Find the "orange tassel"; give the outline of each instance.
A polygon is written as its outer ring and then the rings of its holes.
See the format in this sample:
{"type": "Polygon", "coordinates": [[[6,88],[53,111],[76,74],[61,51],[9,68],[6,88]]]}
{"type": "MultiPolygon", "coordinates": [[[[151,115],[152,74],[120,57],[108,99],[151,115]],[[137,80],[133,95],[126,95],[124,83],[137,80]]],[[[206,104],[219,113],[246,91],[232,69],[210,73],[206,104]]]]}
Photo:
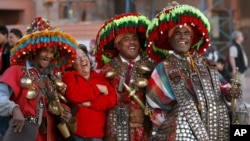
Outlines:
{"type": "Polygon", "coordinates": [[[191,52],[188,52],[184,54],[184,57],[189,57],[192,71],[197,72],[198,70],[196,66],[195,65],[194,60],[191,54],[189,53],[191,52]]]}

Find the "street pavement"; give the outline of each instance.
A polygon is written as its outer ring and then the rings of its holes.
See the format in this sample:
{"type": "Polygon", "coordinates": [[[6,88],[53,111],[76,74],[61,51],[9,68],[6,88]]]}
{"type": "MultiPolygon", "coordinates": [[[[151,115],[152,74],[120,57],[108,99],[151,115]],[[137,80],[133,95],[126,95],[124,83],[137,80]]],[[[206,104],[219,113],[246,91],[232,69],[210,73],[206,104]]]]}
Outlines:
{"type": "Polygon", "coordinates": [[[245,102],[245,103],[250,109],[250,69],[248,69],[246,73],[246,88],[243,92],[243,102],[245,102]]]}

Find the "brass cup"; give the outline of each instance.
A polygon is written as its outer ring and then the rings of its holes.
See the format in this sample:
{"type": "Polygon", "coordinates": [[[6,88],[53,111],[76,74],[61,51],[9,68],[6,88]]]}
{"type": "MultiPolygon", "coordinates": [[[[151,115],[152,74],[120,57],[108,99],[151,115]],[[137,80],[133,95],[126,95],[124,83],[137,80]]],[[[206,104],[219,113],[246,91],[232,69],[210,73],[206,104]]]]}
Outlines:
{"type": "Polygon", "coordinates": [[[32,86],[32,80],[31,79],[27,77],[24,77],[20,79],[20,83],[23,88],[28,88],[32,86]]]}
{"type": "Polygon", "coordinates": [[[65,87],[67,85],[61,81],[55,81],[56,86],[61,87],[65,87]]]}
{"type": "Polygon", "coordinates": [[[67,86],[65,83],[57,79],[56,78],[55,83],[57,88],[60,92],[61,94],[65,94],[65,93],[67,86]]]}
{"type": "Polygon", "coordinates": [[[117,72],[113,69],[109,71],[105,74],[106,79],[107,78],[112,79],[116,76],[117,72]]]}
{"type": "Polygon", "coordinates": [[[68,121],[68,126],[69,124],[70,129],[72,132],[73,133],[76,131],[77,127],[77,121],[75,117],[71,117],[68,121]]]}
{"type": "Polygon", "coordinates": [[[67,103],[67,101],[65,97],[61,94],[58,93],[58,96],[61,102],[62,101],[63,103],[67,103]]]}
{"type": "Polygon", "coordinates": [[[60,115],[60,109],[59,111],[60,106],[59,108],[56,102],[57,101],[51,101],[48,106],[48,110],[53,114],[56,115],[60,115]]]}
{"type": "Polygon", "coordinates": [[[26,97],[27,99],[31,99],[35,98],[38,94],[36,91],[36,89],[32,86],[30,86],[27,93],[26,97]]]}
{"type": "Polygon", "coordinates": [[[143,88],[147,86],[148,82],[149,81],[145,78],[142,78],[138,77],[137,79],[136,77],[135,85],[140,88],[143,88]]]}
{"type": "Polygon", "coordinates": [[[64,95],[66,90],[66,85],[65,83],[65,87],[59,87],[58,89],[60,93],[64,95]]]}
{"type": "Polygon", "coordinates": [[[140,64],[138,67],[138,71],[142,74],[145,74],[151,72],[151,70],[148,66],[144,64],[140,64]]]}
{"type": "Polygon", "coordinates": [[[70,137],[70,133],[68,128],[65,122],[62,122],[58,124],[57,127],[59,130],[61,134],[64,138],[66,138],[70,137]]]}

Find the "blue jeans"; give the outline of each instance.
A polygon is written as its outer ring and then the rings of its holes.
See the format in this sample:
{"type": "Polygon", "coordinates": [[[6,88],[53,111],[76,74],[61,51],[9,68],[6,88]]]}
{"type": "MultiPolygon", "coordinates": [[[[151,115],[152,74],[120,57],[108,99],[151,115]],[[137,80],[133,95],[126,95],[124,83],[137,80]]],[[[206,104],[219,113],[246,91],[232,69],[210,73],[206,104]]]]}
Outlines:
{"type": "Polygon", "coordinates": [[[103,139],[101,138],[86,138],[75,135],[76,136],[74,136],[76,141],[103,141],[103,139]]]}

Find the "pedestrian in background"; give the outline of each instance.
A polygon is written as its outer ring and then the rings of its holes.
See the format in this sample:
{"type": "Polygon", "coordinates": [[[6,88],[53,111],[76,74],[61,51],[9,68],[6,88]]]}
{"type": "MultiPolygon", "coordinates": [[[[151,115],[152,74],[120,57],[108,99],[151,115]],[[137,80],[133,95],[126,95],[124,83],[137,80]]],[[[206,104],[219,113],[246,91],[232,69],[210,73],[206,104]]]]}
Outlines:
{"type": "Polygon", "coordinates": [[[12,28],[9,33],[9,37],[8,40],[10,46],[13,47],[17,42],[17,41],[23,37],[22,31],[20,29],[16,28],[12,28]]]}
{"type": "Polygon", "coordinates": [[[91,39],[89,43],[89,50],[88,51],[92,66],[90,66],[94,69],[96,69],[97,65],[96,63],[94,54],[96,50],[96,39],[91,39]]]}
{"type": "MultiPolygon", "coordinates": [[[[238,68],[238,74],[240,81],[242,90],[244,91],[246,89],[246,85],[245,74],[248,68],[248,59],[243,45],[244,37],[241,31],[237,30],[232,33],[232,44],[229,49],[229,55],[228,53],[229,61],[229,66],[228,64],[229,70],[232,74],[233,77],[236,73],[236,69],[238,68]]],[[[244,97],[244,94],[243,95],[244,97]]]]}
{"type": "Polygon", "coordinates": [[[0,75],[2,75],[5,70],[9,67],[10,63],[10,46],[8,42],[8,38],[9,32],[6,26],[4,25],[0,25],[0,75]]]}
{"type": "Polygon", "coordinates": [[[216,65],[216,66],[221,75],[222,78],[223,76],[224,81],[225,79],[224,83],[228,83],[232,84],[232,76],[230,72],[228,70],[226,64],[227,66],[227,63],[225,59],[221,57],[217,60],[216,65]]]}

